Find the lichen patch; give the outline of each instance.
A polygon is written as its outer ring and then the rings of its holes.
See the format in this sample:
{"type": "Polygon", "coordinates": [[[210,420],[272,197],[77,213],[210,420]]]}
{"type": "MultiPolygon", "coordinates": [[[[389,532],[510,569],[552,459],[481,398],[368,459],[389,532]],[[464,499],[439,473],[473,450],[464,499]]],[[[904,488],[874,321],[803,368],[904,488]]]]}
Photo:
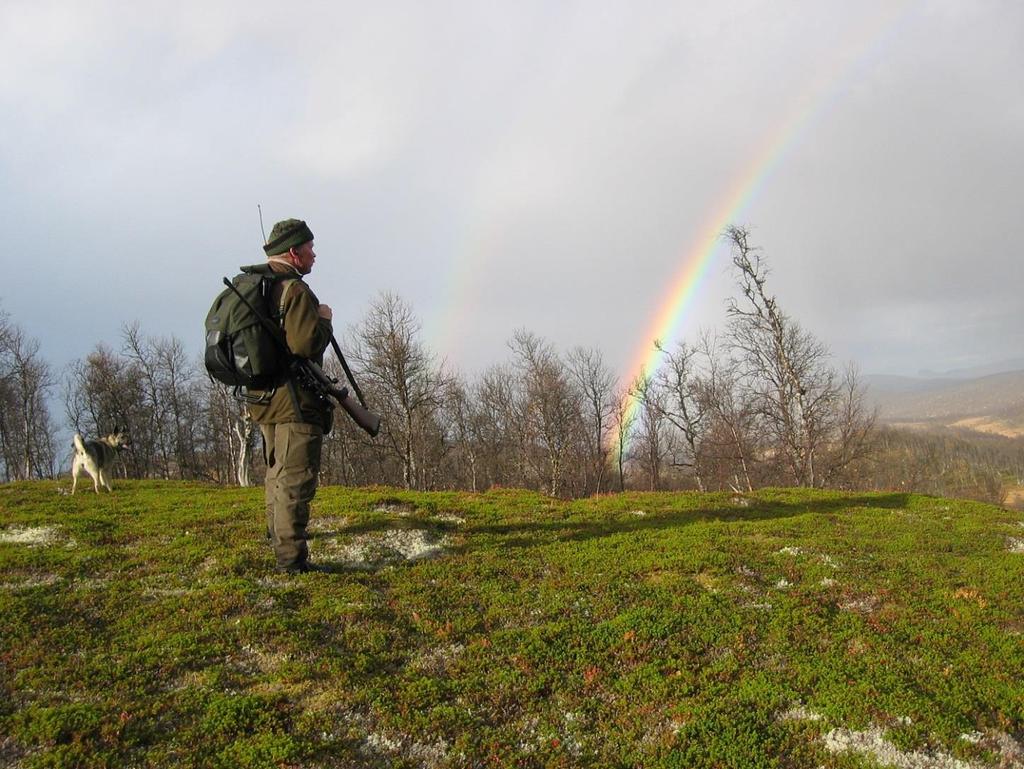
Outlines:
{"type": "Polygon", "coordinates": [[[42,526],[38,527],[24,527],[12,526],[0,532],[0,542],[25,545],[29,547],[47,546],[55,543],[60,539],[59,530],[55,527],[42,526]]]}
{"type": "Polygon", "coordinates": [[[885,738],[883,729],[877,726],[873,726],[863,731],[857,731],[843,728],[833,729],[823,736],[823,743],[828,751],[835,754],[844,753],[857,753],[869,757],[880,765],[896,767],[900,769],[984,769],[982,764],[960,760],[944,752],[904,751],[885,738]]]}
{"type": "Polygon", "coordinates": [[[442,554],[449,542],[447,537],[438,535],[430,531],[418,529],[397,529],[361,535],[342,545],[337,543],[325,544],[325,553],[330,561],[339,561],[348,568],[361,569],[373,569],[404,562],[413,562],[438,556],[442,554]]]}

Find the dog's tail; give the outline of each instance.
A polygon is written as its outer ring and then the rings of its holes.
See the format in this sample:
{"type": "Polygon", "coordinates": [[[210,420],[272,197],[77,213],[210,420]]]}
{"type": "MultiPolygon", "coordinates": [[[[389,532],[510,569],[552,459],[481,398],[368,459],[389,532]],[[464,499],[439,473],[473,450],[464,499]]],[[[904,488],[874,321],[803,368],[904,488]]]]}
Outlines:
{"type": "Polygon", "coordinates": [[[86,454],[82,436],[75,432],[73,439],[74,445],[77,453],[82,454],[86,454]]]}

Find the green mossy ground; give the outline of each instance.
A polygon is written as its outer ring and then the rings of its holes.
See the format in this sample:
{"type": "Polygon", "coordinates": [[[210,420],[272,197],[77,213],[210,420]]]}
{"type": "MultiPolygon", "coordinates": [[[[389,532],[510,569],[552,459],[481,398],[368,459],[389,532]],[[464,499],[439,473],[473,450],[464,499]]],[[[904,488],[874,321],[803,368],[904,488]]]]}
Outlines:
{"type": "Polygon", "coordinates": [[[112,494],[66,494],[66,482],[0,485],[0,764],[21,767],[470,767],[860,767],[876,765],[862,754],[828,752],[821,737],[831,730],[882,728],[890,742],[909,752],[945,754],[976,765],[998,765],[992,742],[965,740],[963,734],[1020,736],[1024,728],[1024,554],[1012,550],[1024,537],[1020,514],[977,503],[904,495],[768,490],[741,498],[726,494],[624,494],[567,502],[519,490],[475,494],[322,488],[314,505],[313,559],[331,565],[334,573],[276,576],[262,530],[261,491],[179,483],[121,482],[112,494]],[[346,546],[392,530],[420,530],[445,549],[431,558],[404,562],[384,545],[369,565],[346,561],[346,546]],[[46,543],[2,541],[33,526],[50,533],[46,543]],[[785,717],[796,705],[820,719],[785,717]]]}

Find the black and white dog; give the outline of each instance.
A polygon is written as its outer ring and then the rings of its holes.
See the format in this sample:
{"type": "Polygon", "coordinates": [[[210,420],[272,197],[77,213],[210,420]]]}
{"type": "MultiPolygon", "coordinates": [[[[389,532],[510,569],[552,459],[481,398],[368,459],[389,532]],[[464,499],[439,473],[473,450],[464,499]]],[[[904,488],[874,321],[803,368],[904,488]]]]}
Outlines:
{"type": "Polygon", "coordinates": [[[93,478],[95,492],[99,493],[100,482],[111,492],[108,474],[119,452],[130,446],[127,435],[121,430],[116,431],[99,440],[84,440],[80,434],[76,433],[73,439],[76,453],[73,462],[72,472],[73,478],[72,494],[74,494],[78,477],[83,469],[93,478]]]}

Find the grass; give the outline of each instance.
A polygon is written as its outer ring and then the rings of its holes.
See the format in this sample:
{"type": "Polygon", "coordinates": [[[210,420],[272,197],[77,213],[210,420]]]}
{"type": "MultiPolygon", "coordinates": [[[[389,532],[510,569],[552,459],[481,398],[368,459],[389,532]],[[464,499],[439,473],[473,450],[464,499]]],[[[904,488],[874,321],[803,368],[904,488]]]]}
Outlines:
{"type": "Polygon", "coordinates": [[[263,536],[261,491],[178,483],[121,481],[112,495],[66,494],[66,482],[0,485],[0,765],[19,767],[870,767],[892,763],[893,750],[907,766],[1024,766],[1024,564],[1022,515],[984,504],[907,495],[768,490],[741,498],[719,494],[624,494],[567,502],[503,488],[479,495],[330,487],[320,490],[313,510],[312,556],[335,571],[290,577],[276,575],[263,536]],[[872,735],[891,755],[856,748],[855,735],[872,735]],[[407,561],[409,541],[434,548],[433,556],[407,561]]]}

